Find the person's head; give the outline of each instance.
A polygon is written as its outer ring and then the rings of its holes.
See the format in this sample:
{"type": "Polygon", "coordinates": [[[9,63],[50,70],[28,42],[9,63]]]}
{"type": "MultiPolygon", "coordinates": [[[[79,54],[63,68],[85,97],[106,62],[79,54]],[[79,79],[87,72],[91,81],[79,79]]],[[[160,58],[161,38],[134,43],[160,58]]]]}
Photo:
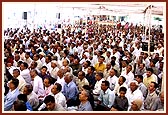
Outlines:
{"type": "Polygon", "coordinates": [[[64,74],[64,70],[63,69],[59,69],[57,73],[57,76],[60,78],[62,78],[64,74]]]}
{"type": "Polygon", "coordinates": [[[25,102],[26,104],[27,100],[27,95],[25,94],[19,94],[17,97],[18,100],[21,100],[25,102]]]}
{"type": "Polygon", "coordinates": [[[33,61],[32,62],[30,66],[31,69],[35,69],[37,66],[37,62],[33,61]]]}
{"type": "Polygon", "coordinates": [[[53,96],[49,95],[45,97],[44,102],[46,105],[47,110],[48,108],[48,111],[52,111],[55,107],[55,98],[53,96]]]}
{"type": "Polygon", "coordinates": [[[30,71],[30,75],[33,80],[35,76],[39,74],[38,73],[37,70],[33,69],[30,71]]]}
{"type": "Polygon", "coordinates": [[[15,54],[15,57],[14,58],[16,62],[20,59],[20,55],[19,54],[15,54]]]}
{"type": "Polygon", "coordinates": [[[51,63],[51,67],[53,68],[57,67],[57,61],[56,60],[52,60],[51,63]]]}
{"type": "Polygon", "coordinates": [[[110,51],[107,51],[106,56],[109,57],[110,57],[111,53],[110,51]]]}
{"type": "Polygon", "coordinates": [[[40,59],[42,59],[45,55],[45,53],[44,52],[40,52],[39,55],[40,59]]]}
{"type": "Polygon", "coordinates": [[[9,82],[8,84],[9,88],[9,89],[13,90],[17,88],[19,84],[19,80],[15,78],[12,78],[9,82]]]}
{"type": "Polygon", "coordinates": [[[22,71],[28,68],[28,64],[25,62],[23,62],[20,66],[20,70],[22,71]]]}
{"type": "Polygon", "coordinates": [[[85,101],[89,100],[90,96],[90,94],[89,90],[82,90],[80,94],[79,95],[79,99],[81,102],[85,102],[85,101]]]}
{"type": "Polygon", "coordinates": [[[109,70],[111,67],[111,63],[107,63],[106,65],[106,69],[109,70]]]}
{"type": "Polygon", "coordinates": [[[144,69],[145,65],[144,63],[140,63],[138,67],[140,68],[138,69],[142,69],[140,70],[144,69]]]}
{"type": "Polygon", "coordinates": [[[67,72],[65,75],[64,79],[67,84],[71,82],[73,79],[73,75],[71,73],[67,72]]]}
{"type": "Polygon", "coordinates": [[[21,100],[18,100],[14,101],[13,105],[14,111],[27,111],[27,107],[25,102],[21,100]]]}
{"type": "Polygon", "coordinates": [[[41,70],[41,74],[44,75],[45,75],[47,71],[47,67],[46,66],[42,66],[41,70]]]}
{"type": "Polygon", "coordinates": [[[52,79],[48,77],[49,78],[45,78],[43,83],[45,87],[47,87],[51,86],[52,82],[52,79]]]}
{"type": "Polygon", "coordinates": [[[165,104],[164,103],[164,91],[161,91],[159,95],[159,97],[161,101],[161,103],[165,104]]]}
{"type": "Polygon", "coordinates": [[[121,86],[126,80],[127,79],[123,76],[120,76],[118,80],[118,84],[121,86]]]}
{"type": "Polygon", "coordinates": [[[109,75],[112,76],[116,75],[116,70],[112,68],[110,71],[109,75]]]}
{"type": "Polygon", "coordinates": [[[154,93],[152,92],[156,91],[156,89],[158,86],[156,82],[151,82],[149,85],[148,89],[150,93],[154,93]]]}
{"type": "Polygon", "coordinates": [[[24,94],[28,95],[32,93],[33,89],[33,87],[30,83],[28,86],[27,84],[24,88],[23,93],[24,94]]]}
{"type": "Polygon", "coordinates": [[[103,73],[102,72],[98,72],[95,74],[95,78],[97,82],[98,81],[102,79],[103,77],[103,73]]]}
{"type": "Polygon", "coordinates": [[[137,99],[135,100],[131,103],[132,105],[131,104],[131,109],[134,111],[139,111],[141,109],[142,105],[142,103],[143,103],[141,99],[137,99]]]}
{"type": "Polygon", "coordinates": [[[47,51],[49,48],[48,44],[47,46],[46,44],[43,49],[45,50],[43,51],[47,51]]]}
{"type": "Polygon", "coordinates": [[[30,52],[26,52],[25,54],[25,58],[28,59],[30,56],[30,52]]]}
{"type": "Polygon", "coordinates": [[[74,55],[72,54],[70,54],[69,57],[70,62],[73,62],[74,60],[74,55]]]}
{"type": "Polygon", "coordinates": [[[33,59],[35,61],[36,61],[40,58],[39,54],[34,54],[33,59]]]}
{"type": "Polygon", "coordinates": [[[52,59],[50,55],[47,55],[45,58],[45,62],[47,63],[51,62],[52,59]]]}
{"type": "Polygon", "coordinates": [[[149,77],[153,74],[153,69],[151,68],[147,68],[146,71],[146,76],[149,77]]]}
{"type": "Polygon", "coordinates": [[[138,83],[138,84],[142,82],[143,82],[143,76],[141,75],[135,75],[135,78],[138,83]]]}
{"type": "Polygon", "coordinates": [[[20,75],[20,70],[18,69],[14,69],[13,72],[13,77],[16,78],[20,75]]]}
{"type": "Polygon", "coordinates": [[[74,64],[77,65],[79,64],[80,59],[79,58],[75,58],[74,60],[74,64]]]}
{"type": "Polygon", "coordinates": [[[64,66],[67,66],[69,63],[70,62],[66,59],[65,58],[62,62],[63,67],[64,66]]]}
{"type": "Polygon", "coordinates": [[[89,66],[87,72],[88,74],[92,74],[95,70],[96,69],[92,66],[89,66]]]}
{"type": "Polygon", "coordinates": [[[101,65],[104,61],[106,59],[102,56],[100,56],[98,60],[101,65]]]}
{"type": "Polygon", "coordinates": [[[79,71],[78,74],[78,79],[83,80],[84,77],[85,79],[85,73],[83,71],[79,71]]]}
{"type": "Polygon", "coordinates": [[[155,61],[151,59],[150,62],[150,67],[155,67],[155,61]]]}
{"type": "Polygon", "coordinates": [[[126,60],[123,60],[121,61],[122,67],[126,67],[128,65],[126,60]]]}
{"type": "Polygon", "coordinates": [[[82,90],[86,90],[90,91],[91,89],[89,85],[83,85],[82,90]]]}
{"type": "Polygon", "coordinates": [[[133,93],[138,87],[138,82],[134,80],[130,82],[130,88],[133,93]]]}
{"type": "Polygon", "coordinates": [[[91,62],[87,60],[87,62],[86,60],[83,64],[83,66],[85,69],[89,67],[91,63],[91,62]]]}
{"type": "Polygon", "coordinates": [[[57,83],[55,83],[52,88],[51,91],[54,95],[55,95],[61,91],[62,89],[62,88],[61,84],[57,83]]]}
{"type": "Polygon", "coordinates": [[[101,88],[104,92],[108,89],[110,84],[109,81],[102,81],[101,86],[101,88]]]}
{"type": "Polygon", "coordinates": [[[120,87],[119,91],[120,95],[120,97],[125,97],[126,91],[127,93],[127,88],[125,87],[120,87]]]}
{"type": "Polygon", "coordinates": [[[127,73],[128,73],[132,70],[132,66],[130,65],[129,64],[126,68],[127,73]]]}

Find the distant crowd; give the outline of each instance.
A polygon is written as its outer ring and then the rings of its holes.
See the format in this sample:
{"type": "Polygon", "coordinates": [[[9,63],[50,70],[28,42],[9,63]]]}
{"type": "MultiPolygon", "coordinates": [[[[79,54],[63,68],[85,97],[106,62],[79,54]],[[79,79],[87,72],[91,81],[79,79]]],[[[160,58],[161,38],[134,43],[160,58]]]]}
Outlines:
{"type": "Polygon", "coordinates": [[[164,79],[165,75],[164,66],[164,33],[162,33],[162,28],[157,28],[151,27],[150,34],[148,28],[145,34],[144,27],[141,25],[134,25],[127,22],[125,25],[117,24],[116,26],[112,25],[99,25],[95,23],[89,23],[85,25],[76,25],[73,28],[71,25],[61,28],[62,31],[39,28],[32,30],[28,28],[9,28],[4,31],[4,67],[4,106],[4,111],[164,111],[164,79]],[[150,41],[152,43],[150,47],[154,50],[149,52],[144,43],[150,41]],[[149,35],[151,35],[149,40],[149,35]]]}

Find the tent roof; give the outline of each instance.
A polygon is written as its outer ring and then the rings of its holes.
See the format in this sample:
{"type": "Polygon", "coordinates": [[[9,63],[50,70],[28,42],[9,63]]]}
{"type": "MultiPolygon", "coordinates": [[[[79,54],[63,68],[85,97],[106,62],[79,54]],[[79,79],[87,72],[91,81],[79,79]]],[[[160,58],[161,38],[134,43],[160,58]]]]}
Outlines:
{"type": "Polygon", "coordinates": [[[35,6],[39,8],[52,8],[59,7],[61,11],[61,8],[73,8],[78,11],[78,10],[81,11],[81,10],[84,11],[89,14],[94,15],[121,15],[138,14],[144,14],[144,13],[149,6],[152,5],[152,14],[155,15],[163,15],[166,8],[166,2],[27,2],[29,3],[24,2],[20,2],[14,3],[10,2],[6,2],[2,4],[6,4],[10,7],[7,8],[11,8],[15,7],[19,8],[23,10],[25,9],[29,9],[29,10],[34,8],[35,6]],[[10,4],[11,3],[13,4],[10,4]],[[13,5],[14,4],[16,5],[13,5]]]}
{"type": "Polygon", "coordinates": [[[126,14],[124,15],[133,14],[143,14],[150,5],[152,5],[152,11],[151,13],[155,15],[163,15],[163,11],[165,6],[165,3],[163,2],[149,2],[151,3],[145,2],[95,2],[97,3],[89,2],[86,2],[82,3],[64,3],[62,4],[62,8],[66,8],[68,7],[81,9],[86,10],[92,14],[110,14],[108,13],[117,14],[115,13],[120,14],[126,14]]]}

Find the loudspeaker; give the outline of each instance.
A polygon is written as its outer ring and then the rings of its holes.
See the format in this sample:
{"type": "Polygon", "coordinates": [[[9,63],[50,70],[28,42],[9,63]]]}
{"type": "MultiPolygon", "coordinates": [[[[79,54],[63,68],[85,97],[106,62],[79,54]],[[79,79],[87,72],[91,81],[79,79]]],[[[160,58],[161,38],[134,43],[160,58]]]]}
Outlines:
{"type": "Polygon", "coordinates": [[[58,28],[61,28],[61,24],[58,24],[58,28]]]}
{"type": "Polygon", "coordinates": [[[23,12],[23,14],[22,18],[25,20],[27,20],[27,12],[23,12]]]}
{"type": "Polygon", "coordinates": [[[60,13],[58,13],[58,19],[60,19],[60,13]]]}
{"type": "MultiPolygon", "coordinates": [[[[142,51],[148,51],[148,43],[146,42],[142,42],[142,51]]],[[[152,41],[150,44],[150,52],[154,52],[154,43],[152,41]]]]}

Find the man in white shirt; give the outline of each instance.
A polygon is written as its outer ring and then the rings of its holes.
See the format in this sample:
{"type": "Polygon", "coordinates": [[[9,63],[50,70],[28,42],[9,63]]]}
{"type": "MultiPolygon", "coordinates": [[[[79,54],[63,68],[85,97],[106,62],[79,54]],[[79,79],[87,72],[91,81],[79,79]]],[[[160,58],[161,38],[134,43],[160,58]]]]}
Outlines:
{"type": "Polygon", "coordinates": [[[41,69],[43,65],[40,59],[38,54],[36,54],[33,56],[33,60],[37,62],[37,68],[40,70],[41,69]]]}
{"type": "Polygon", "coordinates": [[[52,78],[52,83],[56,83],[55,82],[57,79],[57,73],[59,69],[57,66],[57,61],[56,60],[52,60],[51,63],[51,70],[49,70],[50,75],[52,78]]]}
{"type": "Polygon", "coordinates": [[[24,59],[22,60],[25,62],[30,66],[30,65],[32,62],[33,61],[30,57],[30,52],[26,52],[25,55],[24,59]]]}
{"type": "Polygon", "coordinates": [[[28,68],[28,64],[25,62],[23,62],[20,66],[20,74],[24,79],[26,82],[27,83],[29,84],[31,81],[30,72],[28,68]]]}
{"type": "Polygon", "coordinates": [[[16,53],[14,57],[14,61],[13,65],[14,67],[18,67],[18,62],[23,60],[20,59],[20,55],[16,53]]]}
{"type": "Polygon", "coordinates": [[[99,95],[100,95],[101,87],[102,80],[103,81],[105,81],[103,77],[103,73],[99,72],[97,72],[95,76],[96,82],[96,83],[94,87],[93,92],[94,100],[97,100],[99,95]]]}
{"type": "MultiPolygon", "coordinates": [[[[62,89],[62,88],[61,84],[57,83],[55,83],[52,87],[51,92],[48,94],[54,97],[55,99],[55,103],[62,105],[62,107],[66,108],[67,107],[66,103],[66,99],[64,95],[63,95],[61,91],[62,89]]],[[[38,111],[40,111],[46,107],[46,105],[44,102],[38,109],[38,111]]]]}
{"type": "Polygon", "coordinates": [[[38,74],[36,70],[31,70],[30,73],[32,79],[31,83],[33,87],[33,91],[38,95],[38,98],[43,98],[44,96],[44,87],[42,78],[41,78],[36,74],[38,74]]]}
{"type": "Polygon", "coordinates": [[[43,64],[45,63],[45,53],[44,52],[40,52],[39,55],[40,59],[43,64]]]}
{"type": "Polygon", "coordinates": [[[32,107],[34,109],[32,110],[37,110],[38,105],[39,107],[39,102],[38,95],[33,91],[33,87],[30,83],[28,86],[27,84],[24,88],[23,94],[26,94],[28,99],[28,101],[32,107]]]}
{"type": "Polygon", "coordinates": [[[142,94],[141,90],[139,90],[138,86],[138,82],[134,80],[130,82],[130,87],[127,92],[126,94],[126,98],[127,96],[129,106],[128,107],[128,111],[131,107],[131,103],[136,99],[139,99],[144,100],[143,94],[142,94]]]}
{"type": "Polygon", "coordinates": [[[115,86],[116,85],[118,81],[118,77],[116,75],[116,70],[115,69],[111,69],[110,72],[108,79],[107,77],[107,82],[108,80],[110,84],[109,87],[112,91],[114,90],[115,86]]]}
{"type": "Polygon", "coordinates": [[[42,63],[44,64],[42,65],[47,67],[47,71],[50,72],[51,72],[52,68],[51,65],[51,61],[52,59],[50,55],[47,55],[45,58],[45,63],[42,63]]]}
{"type": "Polygon", "coordinates": [[[134,81],[134,75],[131,70],[132,70],[132,66],[130,65],[128,65],[126,69],[127,70],[123,72],[122,71],[121,76],[124,76],[126,78],[126,82],[127,86],[133,79],[134,81]]]}
{"type": "Polygon", "coordinates": [[[114,93],[119,96],[120,95],[119,90],[121,87],[126,87],[124,88],[128,89],[128,87],[126,83],[125,84],[126,78],[122,76],[121,75],[118,79],[118,81],[115,86],[114,89],[114,93]]]}
{"type": "Polygon", "coordinates": [[[57,81],[54,83],[58,83],[61,84],[61,85],[63,88],[65,84],[64,75],[64,70],[63,69],[59,69],[57,73],[57,81]]]}

